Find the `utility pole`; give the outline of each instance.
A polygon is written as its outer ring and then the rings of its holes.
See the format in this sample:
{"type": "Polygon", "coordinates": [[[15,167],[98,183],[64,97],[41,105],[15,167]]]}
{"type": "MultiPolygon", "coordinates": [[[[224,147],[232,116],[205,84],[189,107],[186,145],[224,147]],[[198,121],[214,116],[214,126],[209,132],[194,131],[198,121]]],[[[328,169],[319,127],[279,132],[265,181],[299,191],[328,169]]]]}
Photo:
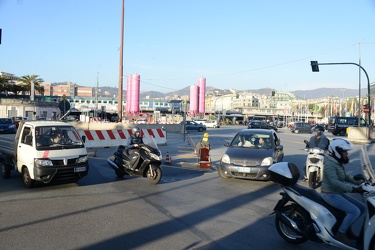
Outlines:
{"type": "Polygon", "coordinates": [[[119,78],[118,97],[118,114],[119,120],[121,123],[122,119],[123,108],[122,104],[123,96],[123,52],[124,32],[124,0],[122,0],[122,12],[121,21],[121,25],[120,48],[120,53],[119,72],[119,78]]]}

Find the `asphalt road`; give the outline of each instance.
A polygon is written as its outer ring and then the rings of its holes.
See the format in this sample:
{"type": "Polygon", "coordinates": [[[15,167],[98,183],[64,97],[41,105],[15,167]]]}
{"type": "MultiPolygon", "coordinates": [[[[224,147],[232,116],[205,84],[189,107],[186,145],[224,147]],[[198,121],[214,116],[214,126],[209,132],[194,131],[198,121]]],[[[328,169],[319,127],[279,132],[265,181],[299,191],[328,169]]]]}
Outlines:
{"type": "MultiPolygon", "coordinates": [[[[114,152],[114,148],[98,149],[94,158],[95,149],[90,149],[90,174],[75,184],[51,185],[40,185],[30,190],[23,188],[20,174],[13,172],[11,178],[6,180],[0,178],[0,249],[7,249],[305,249],[335,249],[326,245],[309,242],[299,245],[290,245],[281,239],[274,226],[274,216],[270,214],[279,197],[280,187],[272,182],[252,181],[237,179],[221,179],[214,169],[199,169],[196,164],[196,157],[193,153],[193,143],[198,141],[204,133],[190,132],[186,135],[168,133],[168,144],[160,147],[165,157],[167,151],[172,156],[172,165],[163,164],[163,177],[161,183],[155,186],[148,183],[147,179],[138,177],[117,178],[112,169],[107,165],[106,160],[114,152]]],[[[309,138],[308,134],[293,135],[286,129],[281,129],[279,133],[285,150],[285,161],[291,161],[297,164],[302,170],[306,157],[303,140],[309,138]]],[[[209,129],[212,161],[215,168],[226,148],[222,145],[229,141],[238,130],[245,127],[233,126],[224,127],[217,129],[209,129]]],[[[358,171],[359,157],[359,146],[351,153],[352,160],[348,167],[348,172],[353,174],[358,171]]],[[[374,149],[373,145],[367,145],[373,163],[374,149]]]]}

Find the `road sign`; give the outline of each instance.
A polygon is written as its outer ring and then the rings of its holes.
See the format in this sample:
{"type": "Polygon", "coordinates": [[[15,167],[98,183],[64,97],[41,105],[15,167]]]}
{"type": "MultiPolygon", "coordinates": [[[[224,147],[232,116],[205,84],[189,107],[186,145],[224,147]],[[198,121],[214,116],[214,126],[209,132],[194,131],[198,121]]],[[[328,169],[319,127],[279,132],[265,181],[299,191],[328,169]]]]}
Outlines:
{"type": "Polygon", "coordinates": [[[66,115],[64,114],[70,109],[70,105],[69,100],[68,102],[65,98],[65,100],[60,101],[59,106],[59,108],[62,113],[62,115],[66,115]]]}

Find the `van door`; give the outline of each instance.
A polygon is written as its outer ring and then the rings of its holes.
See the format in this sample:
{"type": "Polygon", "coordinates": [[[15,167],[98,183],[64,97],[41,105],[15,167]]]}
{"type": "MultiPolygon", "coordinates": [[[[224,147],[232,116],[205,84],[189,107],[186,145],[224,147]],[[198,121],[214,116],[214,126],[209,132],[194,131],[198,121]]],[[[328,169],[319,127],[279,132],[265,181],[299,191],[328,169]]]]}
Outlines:
{"type": "Polygon", "coordinates": [[[35,154],[34,140],[33,135],[33,131],[32,127],[28,126],[23,126],[23,129],[20,136],[18,145],[17,150],[17,167],[19,171],[22,171],[22,166],[26,166],[29,168],[29,172],[32,179],[33,177],[33,170],[35,154]]]}

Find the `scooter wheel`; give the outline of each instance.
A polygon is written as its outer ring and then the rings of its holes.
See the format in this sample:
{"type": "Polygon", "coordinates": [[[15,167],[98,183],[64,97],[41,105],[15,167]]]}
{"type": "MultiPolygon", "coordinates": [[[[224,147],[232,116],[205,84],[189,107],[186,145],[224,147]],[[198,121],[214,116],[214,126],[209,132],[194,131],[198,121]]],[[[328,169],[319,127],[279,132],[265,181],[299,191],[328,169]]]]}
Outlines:
{"type": "MultiPolygon", "coordinates": [[[[306,237],[297,233],[286,225],[276,216],[275,221],[275,225],[278,232],[281,237],[286,241],[293,244],[299,244],[303,243],[307,241],[306,237]]],[[[304,213],[301,209],[293,207],[289,205],[282,208],[281,212],[290,218],[298,224],[303,224],[304,219],[306,215],[304,215],[304,213]]]]}
{"type": "Polygon", "coordinates": [[[158,184],[160,181],[162,177],[162,170],[158,167],[154,170],[153,171],[150,167],[147,173],[147,178],[150,183],[154,185],[158,184]]]}
{"type": "Polygon", "coordinates": [[[317,176],[317,172],[310,172],[309,174],[309,178],[308,183],[310,188],[316,189],[318,187],[317,176]]]}

